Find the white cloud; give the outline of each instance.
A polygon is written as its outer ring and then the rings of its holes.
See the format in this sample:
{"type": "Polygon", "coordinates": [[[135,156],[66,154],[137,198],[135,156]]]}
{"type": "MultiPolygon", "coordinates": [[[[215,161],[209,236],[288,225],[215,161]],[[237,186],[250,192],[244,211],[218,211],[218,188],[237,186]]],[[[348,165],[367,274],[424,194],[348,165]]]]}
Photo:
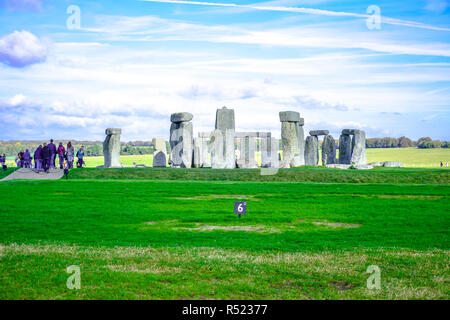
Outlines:
{"type": "Polygon", "coordinates": [[[47,47],[44,42],[28,31],[14,31],[14,32],[0,39],[0,62],[13,67],[21,68],[33,64],[45,61],[47,54],[47,47]]]}

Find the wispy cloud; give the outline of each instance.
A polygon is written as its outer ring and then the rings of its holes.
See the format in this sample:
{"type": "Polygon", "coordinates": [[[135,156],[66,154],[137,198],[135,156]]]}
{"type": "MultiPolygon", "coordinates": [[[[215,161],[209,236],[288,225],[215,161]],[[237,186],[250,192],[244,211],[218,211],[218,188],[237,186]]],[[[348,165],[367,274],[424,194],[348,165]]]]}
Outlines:
{"type": "MultiPolygon", "coordinates": [[[[249,9],[256,10],[271,11],[286,12],[310,14],[317,15],[334,16],[358,18],[366,19],[371,17],[371,15],[356,13],[338,11],[334,11],[310,8],[285,7],[277,6],[267,6],[247,5],[243,5],[231,3],[218,3],[194,1],[172,0],[139,0],[142,1],[174,4],[197,5],[206,6],[227,7],[249,9]]],[[[440,27],[407,20],[398,19],[382,16],[381,19],[382,23],[425,29],[443,31],[450,31],[450,28],[440,27]]]]}

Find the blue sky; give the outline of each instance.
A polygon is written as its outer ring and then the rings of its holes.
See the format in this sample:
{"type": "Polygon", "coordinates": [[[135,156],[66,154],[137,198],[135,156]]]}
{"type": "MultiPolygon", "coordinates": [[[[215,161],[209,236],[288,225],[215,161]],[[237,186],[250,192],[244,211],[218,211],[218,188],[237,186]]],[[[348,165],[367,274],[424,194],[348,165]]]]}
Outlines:
{"type": "Polygon", "coordinates": [[[280,126],[278,112],[282,110],[298,110],[305,119],[305,129],[328,129],[337,138],[342,128],[360,128],[366,130],[368,137],[405,136],[416,139],[422,136],[430,136],[435,139],[450,140],[450,0],[396,1],[335,1],[331,0],[219,1],[108,1],[0,0],[0,139],[45,139],[50,138],[103,139],[106,127],[119,127],[123,129],[122,140],[149,140],[155,136],[169,137],[169,114],[185,110],[194,114],[194,132],[213,130],[215,110],[225,105],[235,109],[237,130],[270,130],[279,137],[280,126]],[[366,22],[373,12],[366,11],[371,4],[380,7],[381,23],[379,29],[369,29],[366,22]],[[80,10],[80,29],[69,29],[67,7],[75,4],[80,10]]]}

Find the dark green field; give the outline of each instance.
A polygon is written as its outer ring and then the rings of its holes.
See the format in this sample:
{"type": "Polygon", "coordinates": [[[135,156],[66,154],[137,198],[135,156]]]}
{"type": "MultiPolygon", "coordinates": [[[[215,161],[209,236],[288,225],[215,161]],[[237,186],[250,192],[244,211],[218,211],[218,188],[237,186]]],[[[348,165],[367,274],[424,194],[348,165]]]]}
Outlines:
{"type": "Polygon", "coordinates": [[[450,295],[449,277],[450,175],[448,170],[430,169],[399,169],[379,168],[369,171],[306,168],[282,170],[275,176],[261,176],[258,170],[147,169],[91,169],[73,170],[68,181],[0,181],[0,299],[345,299],[448,299],[450,295]],[[66,267],[79,264],[81,271],[81,290],[66,289],[66,267]],[[369,290],[366,285],[369,265],[377,265],[381,271],[381,290],[369,290]],[[247,214],[240,219],[233,213],[234,201],[247,201],[247,214]]]}

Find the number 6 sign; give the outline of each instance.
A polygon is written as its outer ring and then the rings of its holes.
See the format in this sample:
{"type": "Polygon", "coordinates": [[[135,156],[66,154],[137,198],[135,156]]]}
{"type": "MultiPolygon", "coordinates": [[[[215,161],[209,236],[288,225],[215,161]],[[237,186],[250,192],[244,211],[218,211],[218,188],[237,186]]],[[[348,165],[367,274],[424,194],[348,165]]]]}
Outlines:
{"type": "Polygon", "coordinates": [[[247,202],[240,202],[236,201],[234,205],[234,213],[239,215],[239,219],[241,216],[241,214],[246,214],[246,212],[247,202]]]}

